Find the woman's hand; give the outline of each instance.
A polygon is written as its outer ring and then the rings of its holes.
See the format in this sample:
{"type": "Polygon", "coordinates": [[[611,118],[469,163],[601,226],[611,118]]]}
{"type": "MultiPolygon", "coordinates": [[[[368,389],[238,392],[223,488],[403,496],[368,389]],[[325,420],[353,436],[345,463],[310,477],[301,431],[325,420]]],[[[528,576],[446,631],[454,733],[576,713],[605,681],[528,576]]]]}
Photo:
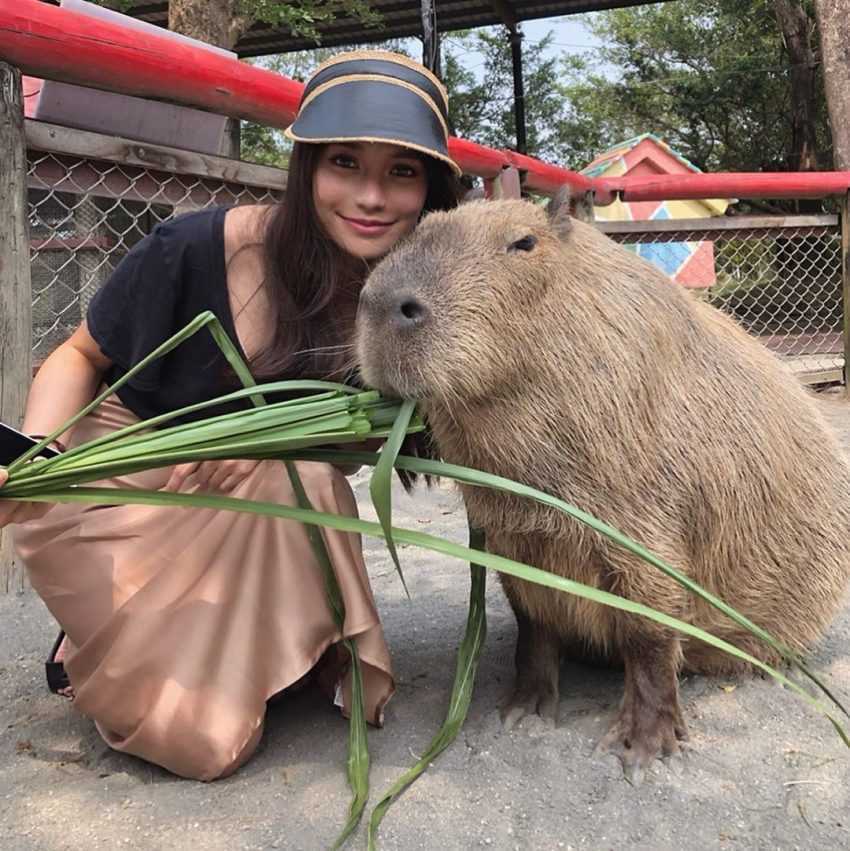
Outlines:
{"type": "MultiPolygon", "coordinates": [[[[22,501],[0,500],[0,529],[12,523],[22,523],[41,518],[53,507],[54,503],[26,502],[22,501]]],[[[8,472],[4,469],[0,469],[0,489],[4,486],[8,478],[8,472]]]]}
{"type": "Polygon", "coordinates": [[[198,486],[201,491],[216,491],[228,494],[233,491],[254,471],[261,461],[257,460],[213,460],[215,461],[193,462],[176,465],[163,490],[176,492],[189,487],[198,486]]]}

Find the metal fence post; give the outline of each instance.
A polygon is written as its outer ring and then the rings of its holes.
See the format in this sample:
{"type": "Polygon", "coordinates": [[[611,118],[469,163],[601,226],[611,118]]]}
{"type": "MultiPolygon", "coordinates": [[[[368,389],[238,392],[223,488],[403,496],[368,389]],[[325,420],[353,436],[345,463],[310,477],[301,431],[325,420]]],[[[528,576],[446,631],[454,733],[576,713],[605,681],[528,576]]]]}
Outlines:
{"type": "Polygon", "coordinates": [[[848,371],[850,371],[850,190],[841,197],[841,301],[843,308],[843,318],[844,326],[843,330],[844,344],[844,386],[847,386],[848,371]]]}
{"type": "MultiPolygon", "coordinates": [[[[30,253],[29,247],[26,178],[26,150],[20,70],[0,61],[0,149],[2,160],[0,171],[0,420],[17,427],[22,420],[26,397],[31,379],[31,355],[32,343],[30,253]]],[[[23,573],[16,566],[9,533],[0,532],[0,589],[6,592],[23,588],[23,573]]]]}

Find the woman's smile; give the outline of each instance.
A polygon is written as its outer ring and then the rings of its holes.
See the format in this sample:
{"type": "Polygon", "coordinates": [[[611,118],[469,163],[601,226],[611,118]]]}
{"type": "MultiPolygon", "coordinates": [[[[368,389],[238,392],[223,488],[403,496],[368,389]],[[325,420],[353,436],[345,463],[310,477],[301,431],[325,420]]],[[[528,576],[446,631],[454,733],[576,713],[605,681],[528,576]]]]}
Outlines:
{"type": "Polygon", "coordinates": [[[340,213],[336,214],[359,234],[365,236],[381,236],[390,228],[395,224],[395,221],[387,221],[364,219],[345,216],[340,213]]]}

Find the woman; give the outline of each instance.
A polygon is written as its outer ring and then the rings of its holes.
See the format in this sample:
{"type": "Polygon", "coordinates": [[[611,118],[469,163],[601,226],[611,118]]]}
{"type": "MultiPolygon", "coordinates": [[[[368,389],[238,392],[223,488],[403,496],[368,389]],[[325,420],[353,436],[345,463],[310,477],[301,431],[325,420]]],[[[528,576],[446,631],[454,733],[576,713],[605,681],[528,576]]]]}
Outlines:
{"type": "MultiPolygon", "coordinates": [[[[110,747],[143,757],[183,776],[209,780],[229,774],[251,756],[262,733],[266,701],[318,666],[337,703],[347,701],[342,653],[333,652],[341,637],[354,638],[362,661],[367,719],[377,726],[395,686],[357,535],[327,532],[327,542],[347,610],[342,636],[331,619],[321,578],[303,527],[298,523],[227,512],[142,506],[47,506],[0,502],[0,526],[16,522],[16,544],[33,586],[67,634],[64,661],[76,707],[91,718],[110,747]]],[[[201,211],[162,224],[131,251],[92,302],[85,322],[42,365],[29,395],[23,430],[35,435],[48,434],[203,309],[214,311],[260,380],[305,377],[345,380],[352,365],[350,343],[359,291],[371,265],[413,229],[424,212],[455,206],[458,169],[447,154],[447,98],[441,83],[421,65],[394,53],[362,51],[339,55],[320,66],[307,83],[295,123],[285,132],[294,141],[285,200],[276,208],[244,207],[201,211]]],[[[228,392],[236,382],[210,336],[203,331],[143,371],[61,439],[70,447],[135,421],[228,392]]],[[[295,503],[291,487],[281,462],[237,460],[183,465],[110,480],[112,486],[220,492],[248,499],[295,503]]],[[[355,497],[342,473],[327,464],[305,463],[297,466],[311,503],[319,510],[356,515],[355,497]]]]}

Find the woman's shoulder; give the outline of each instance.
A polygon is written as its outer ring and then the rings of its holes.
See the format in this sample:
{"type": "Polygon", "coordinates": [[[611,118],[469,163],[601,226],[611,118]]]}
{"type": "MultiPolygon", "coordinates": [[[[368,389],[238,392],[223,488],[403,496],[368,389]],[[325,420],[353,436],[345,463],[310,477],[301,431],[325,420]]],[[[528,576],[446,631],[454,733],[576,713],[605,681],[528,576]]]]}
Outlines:
{"type": "Polygon", "coordinates": [[[225,207],[210,207],[181,214],[160,222],[154,229],[153,233],[161,238],[192,241],[212,233],[216,222],[223,221],[230,209],[225,207]]]}
{"type": "Polygon", "coordinates": [[[238,253],[244,249],[253,246],[262,246],[271,215],[276,208],[268,205],[245,205],[229,208],[226,212],[224,220],[224,242],[225,256],[227,264],[238,253]]]}

